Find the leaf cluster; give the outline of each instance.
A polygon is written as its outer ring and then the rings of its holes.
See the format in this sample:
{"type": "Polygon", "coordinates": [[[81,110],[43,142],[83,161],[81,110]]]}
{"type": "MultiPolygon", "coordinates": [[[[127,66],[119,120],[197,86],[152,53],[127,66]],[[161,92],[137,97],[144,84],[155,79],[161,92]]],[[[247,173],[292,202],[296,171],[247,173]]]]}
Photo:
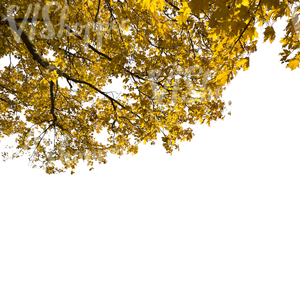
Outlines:
{"type": "MultiPolygon", "coordinates": [[[[188,1],[166,0],[114,0],[96,1],[76,0],[51,2],[45,1],[13,0],[0,3],[0,59],[8,62],[0,72],[0,138],[16,135],[14,157],[28,154],[33,167],[38,166],[50,174],[71,169],[73,173],[80,159],[86,160],[91,168],[95,162],[106,163],[108,152],[118,155],[137,154],[139,143],[149,143],[153,145],[160,136],[167,152],[171,154],[175,148],[179,150],[179,142],[192,140],[193,135],[192,124],[209,124],[226,116],[226,106],[222,98],[223,91],[240,69],[247,70],[250,65],[250,54],[256,51],[259,25],[264,28],[264,41],[273,42],[276,36],[273,24],[282,17],[288,17],[285,37],[281,41],[283,48],[280,60],[293,70],[299,66],[298,10],[297,1],[261,0],[194,0],[188,1]],[[123,81],[123,89],[118,96],[108,88],[114,79],[123,81]]],[[[2,152],[3,159],[9,158],[9,152],[2,152]]]]}

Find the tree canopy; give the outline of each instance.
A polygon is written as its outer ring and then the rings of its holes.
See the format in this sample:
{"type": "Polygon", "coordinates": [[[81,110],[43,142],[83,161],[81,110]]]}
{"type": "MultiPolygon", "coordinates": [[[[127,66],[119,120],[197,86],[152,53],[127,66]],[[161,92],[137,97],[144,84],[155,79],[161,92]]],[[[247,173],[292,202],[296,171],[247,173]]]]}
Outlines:
{"type": "Polygon", "coordinates": [[[273,25],[279,18],[287,17],[287,24],[282,42],[281,62],[293,70],[299,66],[298,9],[299,1],[259,0],[193,0],[189,1],[165,0],[59,0],[55,1],[1,0],[0,5],[0,57],[5,65],[0,71],[0,138],[16,136],[12,156],[8,149],[2,152],[3,159],[14,158],[27,154],[33,166],[39,166],[50,174],[64,171],[70,168],[72,174],[80,159],[84,159],[91,168],[95,162],[106,163],[108,153],[120,154],[137,154],[140,142],[153,144],[160,137],[168,154],[179,147],[179,142],[192,140],[193,134],[190,124],[209,124],[226,116],[226,105],[222,98],[223,91],[240,69],[248,70],[250,54],[257,50],[258,26],[263,28],[264,41],[273,42],[276,35],[273,25]],[[108,88],[115,78],[122,81],[123,90],[118,94],[108,88]]]}

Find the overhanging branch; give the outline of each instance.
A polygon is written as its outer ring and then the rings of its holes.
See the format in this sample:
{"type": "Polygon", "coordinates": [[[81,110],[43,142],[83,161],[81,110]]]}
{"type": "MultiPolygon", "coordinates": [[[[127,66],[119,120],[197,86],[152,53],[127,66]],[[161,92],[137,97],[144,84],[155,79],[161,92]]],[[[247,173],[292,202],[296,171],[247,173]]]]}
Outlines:
{"type": "Polygon", "coordinates": [[[20,34],[19,31],[18,33],[20,27],[19,26],[15,21],[15,20],[8,17],[1,13],[0,14],[0,20],[2,24],[6,24],[7,25],[18,34],[32,56],[32,58],[36,61],[43,67],[50,70],[55,70],[58,74],[58,75],[76,83],[80,83],[86,85],[90,87],[110,100],[115,110],[116,110],[116,106],[115,106],[114,102],[116,103],[123,108],[126,109],[126,107],[116,100],[90,83],[82,80],[76,79],[65,73],[57,68],[56,66],[52,65],[46,61],[44,61],[42,57],[37,52],[35,47],[23,29],[20,34]]]}

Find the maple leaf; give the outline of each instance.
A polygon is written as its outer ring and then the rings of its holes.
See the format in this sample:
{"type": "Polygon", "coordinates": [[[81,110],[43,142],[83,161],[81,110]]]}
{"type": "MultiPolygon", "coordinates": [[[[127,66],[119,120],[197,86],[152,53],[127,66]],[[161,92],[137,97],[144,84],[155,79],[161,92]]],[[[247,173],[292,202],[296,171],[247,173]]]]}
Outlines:
{"type": "Polygon", "coordinates": [[[289,69],[293,70],[298,67],[299,67],[299,63],[300,61],[297,59],[291,59],[288,64],[287,67],[287,68],[291,68],[289,69]]]}
{"type": "Polygon", "coordinates": [[[220,85],[224,85],[227,81],[228,80],[229,72],[227,71],[220,73],[216,78],[217,82],[218,80],[220,85]]]}
{"type": "Polygon", "coordinates": [[[276,36],[276,34],[274,28],[271,26],[269,26],[265,28],[264,35],[264,41],[265,43],[268,39],[269,40],[271,44],[274,40],[276,36]]]}
{"type": "Polygon", "coordinates": [[[243,65],[243,69],[244,71],[248,69],[249,67],[249,58],[247,57],[248,58],[244,58],[238,61],[237,60],[236,66],[239,67],[243,65]]]}

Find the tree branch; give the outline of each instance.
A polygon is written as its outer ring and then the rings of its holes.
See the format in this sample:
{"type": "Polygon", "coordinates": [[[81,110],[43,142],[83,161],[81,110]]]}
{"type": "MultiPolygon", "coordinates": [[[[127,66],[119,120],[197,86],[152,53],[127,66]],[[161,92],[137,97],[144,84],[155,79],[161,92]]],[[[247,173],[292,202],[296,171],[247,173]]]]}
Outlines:
{"type": "MultiPolygon", "coordinates": [[[[69,75],[60,70],[55,66],[52,65],[46,61],[44,61],[42,57],[38,54],[33,44],[30,40],[26,33],[25,33],[23,29],[19,35],[21,39],[24,43],[30,53],[35,61],[36,61],[43,67],[50,70],[56,70],[57,74],[67,79],[76,83],[80,83],[88,86],[95,90],[110,100],[115,110],[116,110],[116,107],[114,103],[115,102],[120,106],[125,109],[126,109],[121,103],[114,99],[104,92],[100,90],[96,87],[90,83],[85,81],[73,78],[69,75]]],[[[0,21],[5,24],[7,25],[18,34],[19,27],[14,20],[8,17],[1,13],[0,14],[0,21]],[[10,24],[14,24],[15,29],[14,27],[10,24]]]]}
{"type": "Polygon", "coordinates": [[[50,84],[50,89],[51,105],[51,113],[53,117],[53,125],[55,129],[57,118],[57,117],[54,112],[55,106],[55,97],[53,89],[54,85],[54,83],[51,79],[50,84]]]}

